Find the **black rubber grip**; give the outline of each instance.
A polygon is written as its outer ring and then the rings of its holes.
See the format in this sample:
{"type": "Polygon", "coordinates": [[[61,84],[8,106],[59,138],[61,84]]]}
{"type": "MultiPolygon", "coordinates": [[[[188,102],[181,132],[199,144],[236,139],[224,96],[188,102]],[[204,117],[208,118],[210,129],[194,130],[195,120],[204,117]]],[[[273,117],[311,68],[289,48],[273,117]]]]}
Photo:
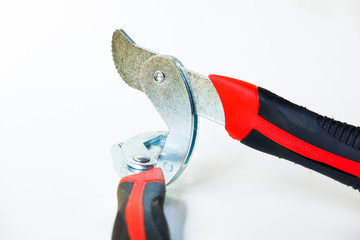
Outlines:
{"type": "MultiPolygon", "coordinates": [[[[360,128],[319,115],[302,107],[292,103],[276,95],[265,89],[258,87],[259,109],[258,115],[277,127],[297,138],[316,147],[354,162],[360,163],[360,128]]],[[[259,150],[294,162],[314,170],[334,179],[355,189],[360,189],[360,181],[359,177],[353,175],[323,163],[305,157],[282,146],[266,137],[254,129],[241,142],[249,146],[259,150]]]]}
{"type": "Polygon", "coordinates": [[[158,182],[151,182],[146,184],[144,192],[144,197],[143,201],[145,222],[146,236],[148,240],[156,239],[161,240],[166,240],[170,239],[169,234],[168,228],[166,220],[163,209],[165,194],[165,184],[158,182]]]}
{"type": "Polygon", "coordinates": [[[134,240],[138,239],[157,240],[166,240],[170,239],[169,232],[163,209],[165,194],[165,185],[163,181],[158,181],[158,177],[154,175],[154,179],[149,178],[151,171],[161,171],[161,169],[153,169],[144,172],[126,177],[120,182],[118,189],[118,209],[113,230],[112,240],[134,240]],[[129,222],[133,224],[133,226],[128,226],[129,222]],[[142,209],[144,211],[138,211],[142,209]]]}
{"type": "Polygon", "coordinates": [[[360,163],[360,128],[322,116],[290,102],[265,89],[258,87],[259,107],[259,115],[271,123],[294,136],[304,141],[329,152],[360,163]]]}
{"type": "Polygon", "coordinates": [[[126,224],[125,217],[125,208],[133,186],[133,182],[123,182],[119,184],[117,193],[118,201],[118,209],[114,225],[112,236],[112,240],[130,240],[126,224]]]}
{"type": "Polygon", "coordinates": [[[360,189],[360,179],[352,175],[332,167],[327,165],[310,159],[302,156],[280,145],[269,139],[257,131],[253,129],[248,136],[243,140],[241,142],[246,145],[253,148],[269,154],[274,155],[280,158],[290,160],[295,163],[318,172],[325,175],[346,185],[351,186],[355,189],[360,189]]]}

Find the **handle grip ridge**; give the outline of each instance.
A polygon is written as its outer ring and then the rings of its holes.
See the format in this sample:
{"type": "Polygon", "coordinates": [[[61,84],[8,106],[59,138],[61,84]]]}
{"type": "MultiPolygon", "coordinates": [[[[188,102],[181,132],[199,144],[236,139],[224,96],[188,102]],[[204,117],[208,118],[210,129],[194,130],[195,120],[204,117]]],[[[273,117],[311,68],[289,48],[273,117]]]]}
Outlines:
{"type": "Polygon", "coordinates": [[[327,117],[322,116],[318,116],[318,123],[324,131],[325,131],[331,136],[337,139],[342,143],[344,143],[350,146],[355,149],[360,151],[360,129],[359,127],[355,127],[346,123],[338,121],[335,120],[327,117]]]}

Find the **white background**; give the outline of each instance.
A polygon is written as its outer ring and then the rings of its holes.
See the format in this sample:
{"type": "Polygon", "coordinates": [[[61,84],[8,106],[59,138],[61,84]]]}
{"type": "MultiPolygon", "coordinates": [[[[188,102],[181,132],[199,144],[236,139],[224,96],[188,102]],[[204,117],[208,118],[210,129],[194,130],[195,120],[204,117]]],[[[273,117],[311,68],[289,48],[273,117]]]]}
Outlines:
{"type": "MultiPolygon", "coordinates": [[[[88,1],[43,1],[39,0],[25,1],[0,0],[0,235],[0,239],[97,239],[110,239],[117,207],[116,192],[119,179],[113,167],[110,152],[111,145],[144,131],[164,129],[164,124],[145,95],[127,86],[118,75],[113,65],[111,53],[111,37],[114,29],[121,27],[139,44],[159,52],[176,56],[187,67],[203,74],[221,74],[245,80],[273,91],[279,95],[322,114],[360,126],[359,102],[360,78],[360,3],[355,0],[327,1],[323,0],[225,1],[88,1]]],[[[165,209],[173,239],[360,239],[360,193],[319,174],[289,162],[251,149],[231,139],[223,127],[201,118],[197,144],[189,166],[179,180],[167,188],[167,196],[165,209]]]]}

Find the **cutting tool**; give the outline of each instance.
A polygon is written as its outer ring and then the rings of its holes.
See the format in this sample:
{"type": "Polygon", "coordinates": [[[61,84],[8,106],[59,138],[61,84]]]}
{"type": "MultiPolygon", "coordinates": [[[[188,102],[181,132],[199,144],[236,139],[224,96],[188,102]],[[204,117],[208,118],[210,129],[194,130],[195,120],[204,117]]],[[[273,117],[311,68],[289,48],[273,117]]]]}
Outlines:
{"type": "Polygon", "coordinates": [[[252,148],[290,161],[316,171],[355,189],[360,190],[360,128],[318,114],[295,104],[265,89],[237,79],[216,75],[204,76],[188,69],[175,57],[156,53],[138,45],[122,30],[116,30],[113,35],[112,44],[113,59],[118,73],[129,86],[145,93],[168,126],[168,132],[158,131],[142,133],[124,142],[116,144],[111,148],[116,170],[122,178],[118,190],[118,210],[113,233],[113,239],[169,239],[169,233],[163,211],[163,205],[165,194],[165,185],[174,182],[186,167],[194,147],[197,131],[198,117],[206,118],[224,126],[231,137],[252,148]]]}

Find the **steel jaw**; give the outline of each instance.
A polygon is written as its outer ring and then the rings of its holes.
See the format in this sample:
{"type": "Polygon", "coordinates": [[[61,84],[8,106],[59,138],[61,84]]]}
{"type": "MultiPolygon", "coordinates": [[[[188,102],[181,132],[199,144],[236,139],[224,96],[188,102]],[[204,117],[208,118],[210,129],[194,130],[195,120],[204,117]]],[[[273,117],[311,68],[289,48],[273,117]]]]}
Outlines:
{"type": "Polygon", "coordinates": [[[113,145],[112,152],[115,168],[121,177],[128,175],[138,173],[156,167],[160,167],[164,173],[166,185],[173,182],[182,172],[187,165],[193,149],[195,142],[197,130],[197,117],[192,94],[188,79],[182,64],[175,57],[159,55],[138,46],[121,30],[115,30],[113,37],[113,42],[112,46],[114,62],[117,69],[123,80],[133,87],[144,92],[148,97],[163,119],[169,128],[168,132],[161,131],[144,133],[138,135],[122,143],[113,145]]]}

